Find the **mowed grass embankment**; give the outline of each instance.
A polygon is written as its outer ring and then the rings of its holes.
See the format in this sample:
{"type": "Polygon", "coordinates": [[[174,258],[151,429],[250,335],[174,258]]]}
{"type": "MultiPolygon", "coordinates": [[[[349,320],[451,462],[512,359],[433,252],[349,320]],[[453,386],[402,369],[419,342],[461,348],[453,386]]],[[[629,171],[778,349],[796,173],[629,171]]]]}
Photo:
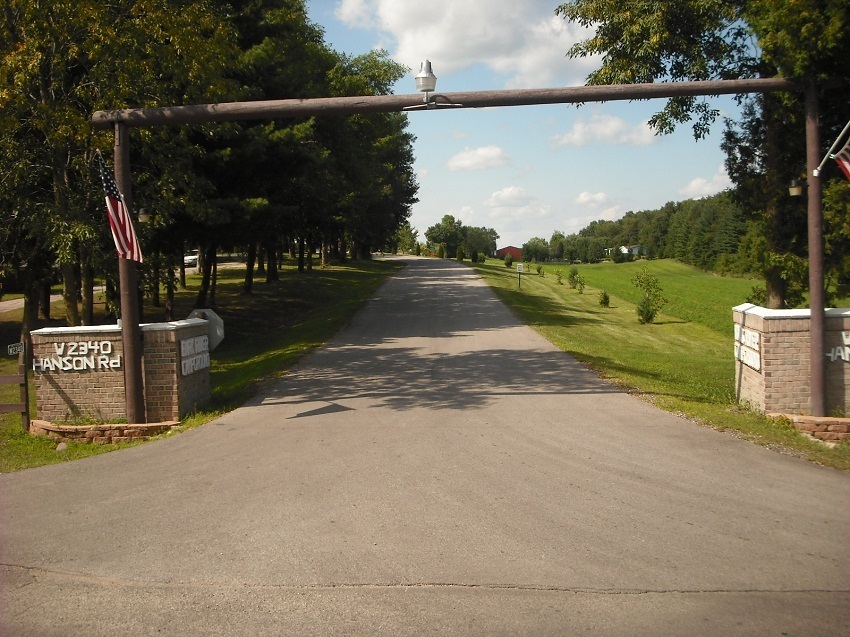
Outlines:
{"type": "MultiPolygon", "coordinates": [[[[220,268],[214,308],[225,322],[225,340],[211,355],[212,402],[208,407],[186,418],[181,425],[186,428],[202,424],[239,406],[254,394],[261,385],[283,374],[311,350],[325,342],[344,326],[389,275],[403,267],[399,262],[359,261],[300,273],[290,261],[281,269],[279,281],[267,283],[260,279],[255,282],[252,294],[243,294],[244,267],[220,268]]],[[[19,414],[0,414],[0,473],[90,456],[131,445],[106,445],[69,444],[67,450],[56,453],[56,442],[28,435],[21,430],[19,414]]],[[[177,291],[174,317],[185,318],[194,306],[199,284],[199,276],[188,276],[186,290],[177,291]]],[[[12,343],[19,339],[22,311],[0,313],[0,344],[12,343]]],[[[164,321],[164,309],[146,304],[144,322],[164,321]]],[[[17,359],[4,356],[0,361],[0,374],[17,373],[17,359]]],[[[2,388],[0,400],[13,403],[17,387],[2,388]]],[[[62,317],[61,304],[53,304],[52,317],[62,317]]],[[[30,394],[31,413],[35,414],[35,398],[32,388],[30,394]]],[[[45,322],[52,326],[63,325],[60,319],[45,322]]]]}
{"type": "Polygon", "coordinates": [[[844,470],[850,470],[850,445],[844,444],[831,449],[798,433],[789,424],[767,418],[735,404],[733,345],[732,307],[744,302],[755,282],[711,275],[670,260],[576,266],[587,283],[582,294],[567,284],[569,265],[545,265],[541,276],[527,263],[519,289],[516,267],[506,268],[501,261],[492,260],[475,268],[521,320],[533,327],[551,342],[621,388],[644,397],[666,411],[678,413],[718,429],[729,429],[741,437],[844,470]],[[640,292],[630,281],[643,266],[658,277],[668,303],[652,325],[639,324],[635,308],[640,292]],[[603,289],[610,295],[610,307],[601,307],[598,300],[603,289]],[[563,271],[563,283],[558,285],[556,271],[563,271]]]}

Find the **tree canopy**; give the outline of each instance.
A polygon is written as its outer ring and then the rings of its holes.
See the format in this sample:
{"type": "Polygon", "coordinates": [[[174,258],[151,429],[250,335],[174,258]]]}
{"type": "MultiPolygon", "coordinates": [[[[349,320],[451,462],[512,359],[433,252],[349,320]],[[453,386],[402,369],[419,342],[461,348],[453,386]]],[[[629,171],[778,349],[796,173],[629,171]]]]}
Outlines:
{"type": "MultiPolygon", "coordinates": [[[[569,56],[601,55],[601,67],[587,78],[589,84],[605,84],[784,76],[801,78],[819,83],[824,151],[846,120],[846,105],[848,97],[850,7],[842,0],[796,0],[778,3],[771,0],[685,0],[670,3],[635,0],[572,0],[559,6],[555,13],[594,29],[593,35],[570,48],[569,56]],[[824,81],[837,79],[845,81],[837,88],[824,81]]],[[[738,96],[745,105],[741,122],[729,122],[724,144],[728,171],[736,186],[735,196],[765,238],[763,268],[767,289],[767,302],[772,308],[786,305],[789,290],[800,283],[800,261],[806,257],[804,213],[786,194],[789,179],[805,173],[802,106],[799,95],[738,96]]],[[[719,114],[707,98],[679,97],[671,99],[649,122],[660,133],[669,133],[679,124],[692,121],[695,137],[704,137],[719,114]]]]}
{"type": "MultiPolygon", "coordinates": [[[[117,268],[104,216],[102,192],[91,160],[96,149],[102,149],[109,160],[112,135],[93,132],[90,121],[95,110],[261,99],[385,93],[406,70],[379,50],[351,58],[327,47],[322,29],[309,21],[304,0],[119,0],[106,4],[89,0],[42,2],[7,0],[0,15],[0,276],[27,291],[31,299],[55,277],[57,263],[65,286],[67,323],[92,320],[89,312],[78,313],[77,290],[89,291],[94,274],[113,278],[117,268]]],[[[361,255],[386,243],[406,220],[418,189],[412,170],[412,142],[405,115],[379,114],[340,118],[304,118],[264,122],[134,130],[131,150],[133,193],[137,205],[155,213],[152,226],[136,229],[151,256],[140,273],[145,288],[156,288],[162,270],[172,271],[186,246],[196,246],[213,255],[217,246],[263,253],[270,264],[281,250],[297,245],[302,256],[321,244],[324,256],[361,255]]]]}

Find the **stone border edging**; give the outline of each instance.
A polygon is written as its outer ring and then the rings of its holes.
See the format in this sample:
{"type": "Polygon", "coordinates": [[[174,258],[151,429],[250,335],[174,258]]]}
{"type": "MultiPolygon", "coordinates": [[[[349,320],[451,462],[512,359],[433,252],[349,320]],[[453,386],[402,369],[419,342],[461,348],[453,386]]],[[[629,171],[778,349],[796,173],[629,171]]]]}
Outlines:
{"type": "Polygon", "coordinates": [[[850,418],[828,417],[819,417],[778,413],[768,413],[767,416],[773,418],[787,418],[797,430],[827,442],[839,442],[850,439],[850,418]]]}
{"type": "Polygon", "coordinates": [[[30,434],[46,437],[59,442],[72,442],[98,444],[116,444],[122,442],[145,440],[169,431],[181,423],[177,421],[169,421],[157,423],[137,424],[105,424],[76,426],[72,425],[57,425],[41,420],[32,420],[30,426],[30,434]]]}

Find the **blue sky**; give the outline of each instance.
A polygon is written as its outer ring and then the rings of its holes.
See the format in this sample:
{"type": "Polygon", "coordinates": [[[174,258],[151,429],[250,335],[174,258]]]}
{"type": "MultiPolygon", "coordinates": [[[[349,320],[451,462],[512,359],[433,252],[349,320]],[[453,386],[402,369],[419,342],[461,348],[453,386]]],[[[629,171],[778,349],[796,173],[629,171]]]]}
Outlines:
{"type": "MultiPolygon", "coordinates": [[[[668,136],[655,136],[645,123],[664,104],[663,100],[583,105],[559,105],[420,111],[409,114],[420,191],[410,219],[422,242],[427,229],[449,213],[466,225],[494,228],[500,236],[498,246],[521,245],[534,236],[548,240],[555,230],[571,235],[596,219],[615,220],[628,212],[658,208],[668,202],[712,195],[730,186],[719,147],[723,126],[719,121],[707,138],[696,142],[688,125],[668,136]]],[[[336,50],[357,56],[379,46],[412,71],[394,87],[397,94],[416,93],[414,78],[423,59],[430,59],[437,79],[437,93],[520,88],[542,88],[583,85],[587,74],[599,65],[599,59],[570,59],[564,55],[571,45],[590,33],[554,15],[556,0],[307,0],[310,19],[324,28],[326,43],[336,50]]],[[[730,115],[737,111],[732,97],[710,98],[711,105],[730,115]]]]}

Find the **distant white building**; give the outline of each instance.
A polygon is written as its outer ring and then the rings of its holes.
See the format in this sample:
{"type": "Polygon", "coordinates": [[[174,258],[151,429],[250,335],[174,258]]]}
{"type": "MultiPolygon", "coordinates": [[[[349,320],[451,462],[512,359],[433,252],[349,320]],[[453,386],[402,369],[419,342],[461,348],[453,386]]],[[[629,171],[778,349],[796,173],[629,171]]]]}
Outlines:
{"type": "Polygon", "coordinates": [[[630,254],[635,257],[639,257],[643,251],[641,245],[636,245],[626,246],[624,245],[617,248],[606,248],[605,253],[607,257],[612,257],[615,249],[621,254],[630,254]]]}

